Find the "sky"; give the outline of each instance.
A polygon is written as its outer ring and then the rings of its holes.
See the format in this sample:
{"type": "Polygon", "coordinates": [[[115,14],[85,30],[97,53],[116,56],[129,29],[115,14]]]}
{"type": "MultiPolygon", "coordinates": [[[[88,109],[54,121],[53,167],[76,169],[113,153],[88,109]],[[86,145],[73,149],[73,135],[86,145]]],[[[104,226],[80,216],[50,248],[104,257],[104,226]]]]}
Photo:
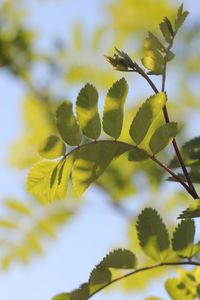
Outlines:
{"type": "MultiPolygon", "coordinates": [[[[111,208],[102,199],[104,195],[92,187],[85,197],[86,204],[77,217],[72,219],[69,224],[58,232],[58,236],[56,241],[49,242],[46,246],[46,256],[34,258],[28,266],[17,265],[13,266],[10,270],[4,273],[0,273],[0,299],[9,300],[13,299],[18,300],[50,300],[52,296],[60,292],[70,291],[75,288],[80,284],[86,281],[91,270],[114,245],[123,246],[126,241],[125,231],[127,226],[127,221],[111,208]],[[94,196],[99,208],[94,203],[94,196]]],[[[57,0],[41,1],[27,0],[26,4],[30,13],[27,22],[29,26],[37,29],[41,37],[38,47],[48,50],[49,44],[49,39],[58,35],[68,38],[69,36],[71,25],[75,20],[83,20],[88,32],[105,17],[101,8],[107,1],[97,0],[93,1],[85,0],[57,0]]],[[[0,162],[1,169],[0,178],[0,196],[15,195],[24,197],[24,174],[19,175],[19,173],[8,166],[7,160],[9,145],[20,135],[22,128],[20,105],[22,105],[22,96],[24,92],[24,87],[22,83],[14,79],[4,70],[0,71],[0,84],[1,96],[0,100],[1,110],[1,121],[0,162]]],[[[108,300],[112,299],[119,300],[123,298],[128,300],[133,299],[132,295],[125,296],[118,290],[113,290],[112,294],[103,292],[93,298],[97,300],[108,300]]],[[[199,15],[199,9],[198,1],[192,1],[187,1],[192,16],[199,15]]],[[[156,283],[153,286],[153,291],[157,290],[156,283]]],[[[140,299],[140,295],[136,295],[134,299],[140,299]]]]}

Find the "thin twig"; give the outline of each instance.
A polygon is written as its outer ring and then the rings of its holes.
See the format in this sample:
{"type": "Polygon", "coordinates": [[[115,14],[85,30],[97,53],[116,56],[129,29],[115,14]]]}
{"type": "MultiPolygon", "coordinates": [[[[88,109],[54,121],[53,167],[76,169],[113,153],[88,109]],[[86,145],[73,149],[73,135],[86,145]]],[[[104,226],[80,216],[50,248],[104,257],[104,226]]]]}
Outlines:
{"type": "Polygon", "coordinates": [[[172,266],[185,265],[200,266],[200,262],[192,261],[179,262],[181,261],[177,262],[164,262],[150,266],[145,267],[138,269],[137,269],[126,274],[116,278],[106,284],[91,294],[89,295],[88,299],[95,295],[96,294],[100,291],[114,283],[129,277],[137,273],[154,269],[166,266],[172,266]]]}

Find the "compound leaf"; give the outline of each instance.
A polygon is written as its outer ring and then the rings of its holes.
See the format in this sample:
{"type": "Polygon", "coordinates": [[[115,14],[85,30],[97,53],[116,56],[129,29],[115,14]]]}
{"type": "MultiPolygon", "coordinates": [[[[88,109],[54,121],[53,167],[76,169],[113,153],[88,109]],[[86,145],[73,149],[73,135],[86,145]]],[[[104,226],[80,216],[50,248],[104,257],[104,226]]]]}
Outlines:
{"type": "Polygon", "coordinates": [[[190,258],[192,254],[195,231],[195,227],[194,222],[193,220],[182,220],[180,224],[179,223],[173,234],[172,243],[173,250],[181,257],[186,258],[190,258]]]}
{"type": "Polygon", "coordinates": [[[127,269],[134,269],[136,266],[137,262],[136,257],[130,250],[122,249],[116,249],[108,254],[100,263],[99,266],[105,268],[127,269]]]}
{"type": "Polygon", "coordinates": [[[80,143],[82,138],[82,135],[78,124],[72,110],[72,103],[68,101],[64,101],[58,108],[56,112],[56,125],[59,132],[63,140],[68,144],[72,146],[81,144],[80,143]]]}
{"type": "Polygon", "coordinates": [[[65,155],[66,151],[66,146],[58,137],[54,135],[49,135],[51,136],[47,137],[40,146],[38,150],[39,154],[43,157],[49,159],[54,159],[59,157],[65,155]]]}
{"type": "Polygon", "coordinates": [[[147,99],[140,108],[132,122],[129,132],[133,140],[137,145],[141,143],[145,137],[153,121],[160,112],[164,106],[166,102],[166,94],[163,92],[156,94],[147,99]]]}
{"type": "Polygon", "coordinates": [[[96,88],[92,85],[87,83],[81,90],[77,98],[76,104],[76,108],[77,118],[80,125],[81,131],[82,129],[83,134],[92,139],[97,139],[99,136],[101,132],[101,123],[98,111],[98,106],[97,108],[98,100],[98,94],[96,88]]]}
{"type": "Polygon", "coordinates": [[[178,127],[177,123],[173,122],[171,122],[163,125],[157,129],[156,130],[152,136],[149,143],[150,148],[153,154],[156,154],[166,147],[172,140],[176,135],[178,131],[178,127]]]}
{"type": "Polygon", "coordinates": [[[105,100],[103,119],[103,126],[104,132],[108,134],[110,136],[116,139],[120,136],[122,128],[123,123],[123,119],[124,105],[127,95],[128,91],[128,85],[125,79],[121,78],[119,81],[115,82],[111,88],[109,90],[105,100]]]}
{"type": "Polygon", "coordinates": [[[168,233],[165,225],[162,220],[158,214],[155,210],[150,208],[145,208],[138,217],[138,219],[136,225],[137,232],[140,245],[145,254],[157,261],[164,261],[169,251],[170,244],[169,239],[168,233]]]}

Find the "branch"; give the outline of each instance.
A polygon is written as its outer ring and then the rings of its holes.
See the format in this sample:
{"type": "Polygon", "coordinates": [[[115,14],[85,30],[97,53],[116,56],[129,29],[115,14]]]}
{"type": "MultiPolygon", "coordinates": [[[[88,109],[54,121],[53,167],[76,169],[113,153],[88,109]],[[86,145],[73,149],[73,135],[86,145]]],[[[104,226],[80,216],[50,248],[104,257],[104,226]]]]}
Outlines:
{"type": "MultiPolygon", "coordinates": [[[[179,149],[175,139],[175,137],[172,141],[173,146],[178,160],[183,171],[185,177],[188,183],[190,193],[194,199],[198,199],[199,197],[194,187],[190,177],[183,160],[179,149]]],[[[156,87],[155,85],[149,77],[143,70],[140,66],[136,64],[137,66],[138,72],[149,84],[153,90],[156,94],[160,92],[159,91],[156,87]]],[[[165,105],[163,109],[163,113],[166,123],[169,123],[170,121],[166,105],[165,105]]],[[[165,63],[163,76],[162,83],[162,91],[164,91],[165,87],[166,69],[166,65],[165,63]]]]}
{"type": "Polygon", "coordinates": [[[137,273],[154,269],[166,266],[172,266],[185,265],[200,266],[200,262],[192,261],[180,262],[181,261],[177,262],[164,262],[150,266],[144,267],[130,272],[126,274],[116,278],[109,282],[105,285],[102,287],[101,287],[89,296],[88,299],[95,295],[96,294],[100,291],[114,283],[124,279],[133,275],[137,273]]]}
{"type": "MultiPolygon", "coordinates": [[[[193,197],[193,194],[189,186],[177,175],[170,169],[152,155],[145,151],[148,157],[153,161],[160,167],[167,172],[186,189],[189,194],[193,197]]],[[[114,140],[96,140],[89,143],[83,144],[76,147],[66,154],[62,159],[64,159],[74,152],[79,150],[89,145],[103,143],[111,143],[125,145],[133,148],[133,150],[136,148],[140,150],[144,151],[144,150],[136,146],[122,141],[114,140]]],[[[130,149],[129,151],[131,151],[130,149]]]]}

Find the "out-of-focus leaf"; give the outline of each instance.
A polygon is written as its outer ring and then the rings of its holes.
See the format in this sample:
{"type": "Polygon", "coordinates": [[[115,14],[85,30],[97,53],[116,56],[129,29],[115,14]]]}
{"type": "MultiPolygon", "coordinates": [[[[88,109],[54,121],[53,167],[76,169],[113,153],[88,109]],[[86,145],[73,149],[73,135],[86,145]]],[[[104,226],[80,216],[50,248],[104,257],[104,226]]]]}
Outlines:
{"type": "Polygon", "coordinates": [[[171,279],[167,279],[167,281],[165,283],[165,287],[168,293],[173,300],[178,300],[182,299],[187,300],[191,300],[195,299],[193,297],[188,291],[184,284],[179,279],[175,278],[169,278],[171,279]]]}
{"type": "Polygon", "coordinates": [[[163,36],[168,44],[170,44],[171,41],[174,35],[173,29],[171,23],[167,17],[166,17],[162,20],[164,21],[160,23],[160,29],[163,35],[163,36]]]}
{"type": "Polygon", "coordinates": [[[188,11],[183,11],[183,4],[181,4],[178,10],[176,19],[175,20],[175,30],[177,31],[182,25],[186,18],[189,13],[188,11]]]}
{"type": "Polygon", "coordinates": [[[18,213],[22,214],[27,215],[31,214],[31,210],[30,209],[26,204],[19,201],[17,201],[14,199],[8,198],[4,203],[6,207],[7,207],[11,210],[18,213]]]}

